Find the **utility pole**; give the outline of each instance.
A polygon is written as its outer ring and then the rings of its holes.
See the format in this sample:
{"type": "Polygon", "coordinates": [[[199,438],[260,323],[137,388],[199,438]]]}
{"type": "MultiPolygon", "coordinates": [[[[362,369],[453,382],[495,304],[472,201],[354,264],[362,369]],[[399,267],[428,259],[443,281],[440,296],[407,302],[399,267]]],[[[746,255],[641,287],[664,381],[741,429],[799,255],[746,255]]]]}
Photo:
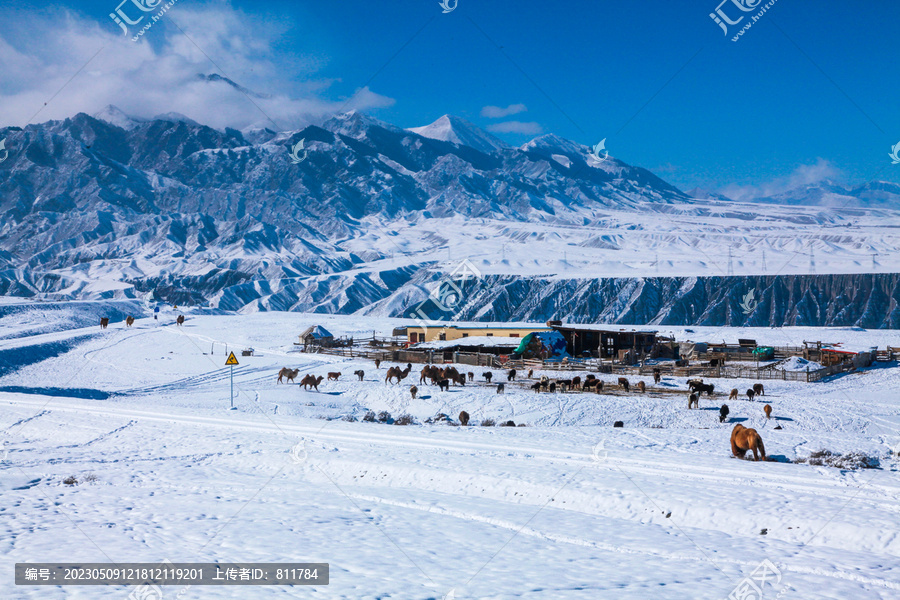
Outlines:
{"type": "Polygon", "coordinates": [[[816,272],[816,268],[813,250],[811,249],[810,248],[809,255],[809,270],[810,274],[815,274],[816,272]]]}
{"type": "Polygon", "coordinates": [[[765,274],[767,271],[766,261],[765,254],[765,250],[763,247],[762,254],[762,272],[765,274]]]}
{"type": "Polygon", "coordinates": [[[729,247],[728,259],[727,272],[727,276],[733,276],[734,274],[733,270],[732,255],[732,249],[730,245],[729,247]]]}

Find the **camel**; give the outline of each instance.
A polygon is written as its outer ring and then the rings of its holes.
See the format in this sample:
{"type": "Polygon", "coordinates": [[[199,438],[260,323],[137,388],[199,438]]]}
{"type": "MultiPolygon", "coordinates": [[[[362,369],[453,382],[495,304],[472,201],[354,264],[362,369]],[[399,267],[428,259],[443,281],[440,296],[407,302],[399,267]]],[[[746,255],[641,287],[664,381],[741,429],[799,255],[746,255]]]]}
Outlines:
{"type": "Polygon", "coordinates": [[[392,367],[388,369],[385,380],[385,383],[392,382],[392,378],[397,378],[397,382],[398,384],[404,379],[408,376],[412,368],[412,366],[409,362],[406,369],[402,370],[398,367],[392,367]]]}
{"type": "Polygon", "coordinates": [[[759,461],[761,456],[763,461],[767,460],[763,441],[755,429],[747,428],[738,423],[734,428],[731,435],[731,444],[733,455],[738,458],[744,458],[748,449],[753,451],[754,460],[759,461]]]}
{"type": "Polygon", "coordinates": [[[764,388],[763,384],[759,383],[757,383],[753,385],[753,389],[756,395],[764,396],[764,388]]]}
{"type": "Polygon", "coordinates": [[[125,322],[127,327],[131,327],[133,324],[135,320],[133,316],[129,315],[128,317],[127,315],[125,322]]]}
{"type": "Polygon", "coordinates": [[[492,375],[493,377],[492,372],[487,372],[483,373],[483,376],[489,385],[491,383],[492,375]]]}
{"type": "Polygon", "coordinates": [[[618,383],[627,393],[630,389],[630,386],[629,381],[626,379],[628,378],[620,377],[618,379],[618,383]]]}
{"type": "Polygon", "coordinates": [[[437,370],[437,367],[430,365],[425,365],[422,369],[420,373],[420,379],[419,384],[427,383],[425,380],[429,378],[433,380],[434,378],[432,372],[437,370]]]}
{"type": "Polygon", "coordinates": [[[380,369],[381,360],[379,359],[375,359],[374,361],[375,367],[376,369],[380,369]]]}
{"type": "Polygon", "coordinates": [[[646,388],[645,384],[646,383],[642,380],[638,382],[637,386],[640,393],[644,393],[646,388]]]}
{"type": "Polygon", "coordinates": [[[338,381],[342,373],[338,372],[330,372],[328,373],[327,374],[327,380],[330,381],[335,380],[333,381],[338,381]]]}
{"type": "Polygon", "coordinates": [[[459,415],[459,420],[461,425],[463,426],[467,426],[469,421],[469,414],[465,411],[461,411],[459,415]]]}
{"type": "Polygon", "coordinates": [[[415,401],[418,390],[418,388],[414,385],[410,387],[410,391],[413,401],[414,399],[415,401]]]}
{"type": "Polygon", "coordinates": [[[498,382],[496,394],[501,394],[505,393],[505,384],[503,383],[499,383],[498,382]]]}
{"type": "Polygon", "coordinates": [[[733,388],[730,393],[729,397],[729,401],[737,401],[738,399],[739,392],[737,388],[733,388]]]}
{"type": "Polygon", "coordinates": [[[653,376],[654,382],[655,384],[659,384],[661,380],[661,372],[659,368],[654,368],[653,371],[653,376]]]}
{"type": "Polygon", "coordinates": [[[100,325],[101,329],[106,329],[109,323],[109,318],[107,317],[102,317],[100,320],[100,325]]]}
{"type": "Polygon", "coordinates": [[[176,320],[176,322],[178,326],[182,326],[184,324],[185,320],[185,319],[184,315],[179,315],[176,320]]]}
{"type": "Polygon", "coordinates": [[[752,401],[754,400],[755,393],[753,389],[747,389],[746,394],[747,395],[749,400],[752,401]]]}
{"type": "Polygon", "coordinates": [[[699,409],[699,393],[694,392],[690,394],[689,399],[688,408],[691,409],[692,405],[699,409]]]}
{"type": "Polygon", "coordinates": [[[516,369],[513,369],[508,372],[507,377],[507,381],[514,381],[517,373],[516,369]]]}
{"type": "Polygon", "coordinates": [[[277,383],[283,383],[282,379],[286,378],[288,382],[292,382],[299,372],[299,368],[292,370],[286,367],[284,367],[279,371],[278,376],[277,383]]]}
{"type": "Polygon", "coordinates": [[[308,374],[301,380],[300,384],[307,390],[309,385],[311,387],[318,391],[318,386],[324,378],[323,376],[316,377],[310,374],[308,374]]]}
{"type": "Polygon", "coordinates": [[[729,408],[727,404],[723,404],[720,409],[720,423],[722,423],[726,420],[729,413],[729,408]]]}
{"type": "Polygon", "coordinates": [[[354,371],[354,375],[358,376],[359,380],[359,381],[363,381],[364,377],[364,371],[360,370],[354,371]]]}
{"type": "Polygon", "coordinates": [[[771,405],[767,404],[764,406],[764,410],[767,419],[770,419],[771,417],[772,410],[771,405]]]}

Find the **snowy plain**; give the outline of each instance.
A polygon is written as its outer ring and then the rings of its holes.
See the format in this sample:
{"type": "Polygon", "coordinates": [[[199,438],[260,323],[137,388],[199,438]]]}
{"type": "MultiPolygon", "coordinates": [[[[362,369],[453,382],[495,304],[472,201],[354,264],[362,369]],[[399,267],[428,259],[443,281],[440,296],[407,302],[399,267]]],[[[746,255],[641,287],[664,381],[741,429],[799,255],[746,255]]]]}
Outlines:
{"type": "MultiPolygon", "coordinates": [[[[719,407],[732,387],[744,390],[755,381],[715,379],[716,396],[701,398],[699,410],[688,410],[685,379],[666,378],[643,394],[619,390],[605,374],[606,394],[534,394],[523,380],[507,383],[505,395],[485,383],[478,367],[475,382],[443,392],[419,382],[419,364],[399,386],[383,382],[387,364],[297,351],[298,333],[316,323],[337,335],[384,336],[403,320],[277,312],[214,316],[190,313],[184,326],[176,327],[171,309],[158,322],[142,317],[129,329],[123,323],[33,334],[33,325],[7,323],[0,349],[30,357],[20,368],[4,370],[0,383],[0,553],[4,567],[0,598],[128,598],[134,587],[28,587],[11,585],[13,562],[305,561],[331,563],[328,587],[165,587],[164,598],[483,599],[724,598],[765,559],[777,566],[781,579],[767,583],[764,598],[900,598],[900,468],[895,451],[900,445],[899,371],[895,362],[816,383],[765,381],[766,393],[758,402],[730,402],[730,423],[719,424],[719,407]],[[877,459],[881,467],[854,471],[789,462],[821,449],[843,453],[859,451],[877,459]],[[771,462],[742,461],[731,456],[728,435],[737,422],[760,431],[771,462]],[[338,382],[324,380],[317,391],[275,382],[280,367],[299,368],[300,375],[342,372],[338,382]],[[361,421],[367,411],[413,414],[418,424],[407,427],[361,421]],[[473,416],[469,427],[423,423],[438,412],[455,417],[463,409],[473,416]],[[230,409],[225,349],[236,352],[234,411],[230,409]],[[487,418],[525,423],[526,427],[481,427],[487,418]],[[61,483],[69,475],[83,482],[73,487],[61,483]],[[773,406],[773,419],[765,419],[763,403],[773,406]],[[413,383],[420,388],[416,401],[408,393],[413,383]],[[255,348],[255,356],[240,356],[245,347],[255,348]]],[[[900,347],[897,332],[815,328],[747,329],[665,327],[678,338],[715,341],[749,337],[774,345],[798,345],[803,339],[900,347]]]]}

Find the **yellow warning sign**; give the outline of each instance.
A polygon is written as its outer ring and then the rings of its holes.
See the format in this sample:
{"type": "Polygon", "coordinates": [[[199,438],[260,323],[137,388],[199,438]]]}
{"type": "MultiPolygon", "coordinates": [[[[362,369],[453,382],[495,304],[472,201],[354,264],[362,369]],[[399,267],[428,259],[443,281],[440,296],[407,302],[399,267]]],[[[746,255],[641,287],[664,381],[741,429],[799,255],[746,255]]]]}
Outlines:
{"type": "Polygon", "coordinates": [[[239,365],[238,361],[235,356],[234,352],[231,352],[228,357],[225,364],[226,366],[233,365],[239,365]]]}

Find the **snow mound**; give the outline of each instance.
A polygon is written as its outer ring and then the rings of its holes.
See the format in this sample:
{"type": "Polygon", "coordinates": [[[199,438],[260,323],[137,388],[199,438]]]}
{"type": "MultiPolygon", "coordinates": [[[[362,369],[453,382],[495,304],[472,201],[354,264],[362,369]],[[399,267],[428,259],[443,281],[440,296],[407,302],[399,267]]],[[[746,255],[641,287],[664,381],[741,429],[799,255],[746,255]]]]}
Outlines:
{"type": "Polygon", "coordinates": [[[822,369],[823,365],[817,362],[807,360],[800,357],[793,356],[789,358],[777,365],[778,370],[791,371],[806,371],[807,369],[811,371],[822,369]]]}

